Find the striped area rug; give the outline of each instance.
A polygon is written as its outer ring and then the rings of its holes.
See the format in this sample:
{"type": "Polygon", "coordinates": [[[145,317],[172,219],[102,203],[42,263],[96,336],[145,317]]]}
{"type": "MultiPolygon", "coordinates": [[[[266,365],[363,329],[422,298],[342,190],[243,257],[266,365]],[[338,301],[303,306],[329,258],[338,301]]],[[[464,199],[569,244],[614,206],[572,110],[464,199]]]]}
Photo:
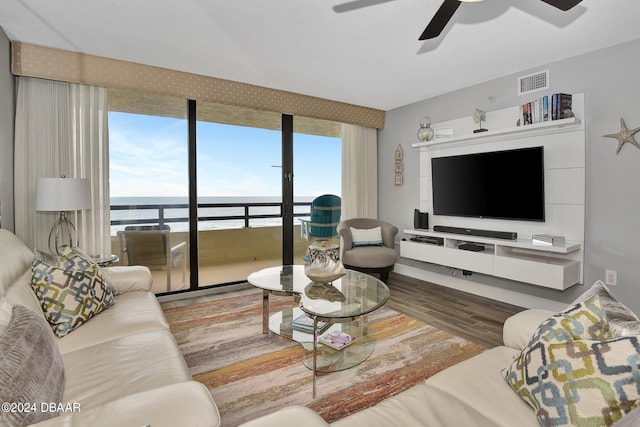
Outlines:
{"type": "MultiPolygon", "coordinates": [[[[356,367],[343,371],[319,375],[317,382],[317,398],[312,398],[312,372],[301,364],[304,350],[298,344],[275,335],[262,335],[262,292],[251,289],[222,295],[206,302],[164,309],[172,331],[181,348],[194,379],[203,383],[208,387],[221,413],[223,427],[230,427],[293,404],[305,405],[313,409],[330,423],[373,405],[387,397],[398,393],[424,380],[439,371],[482,352],[485,348],[384,307],[369,315],[369,333],[376,337],[376,347],[370,358],[356,367]]],[[[271,311],[293,304],[290,297],[271,297],[271,311]]]]}

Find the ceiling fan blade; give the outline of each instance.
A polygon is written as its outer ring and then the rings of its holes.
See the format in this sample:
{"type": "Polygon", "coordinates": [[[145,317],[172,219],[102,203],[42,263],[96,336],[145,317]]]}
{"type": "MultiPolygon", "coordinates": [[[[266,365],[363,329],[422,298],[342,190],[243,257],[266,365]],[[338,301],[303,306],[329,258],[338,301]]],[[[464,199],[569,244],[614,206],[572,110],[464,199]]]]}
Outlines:
{"type": "Polygon", "coordinates": [[[583,0],[542,0],[542,1],[563,11],[565,11],[569,10],[574,7],[582,1],[583,0]]]}
{"type": "Polygon", "coordinates": [[[455,0],[444,0],[444,1],[419,38],[419,40],[424,40],[434,38],[440,34],[462,2],[455,0]]]}
{"type": "Polygon", "coordinates": [[[333,6],[334,12],[339,13],[346,12],[375,5],[392,1],[395,0],[354,0],[333,6]]]}

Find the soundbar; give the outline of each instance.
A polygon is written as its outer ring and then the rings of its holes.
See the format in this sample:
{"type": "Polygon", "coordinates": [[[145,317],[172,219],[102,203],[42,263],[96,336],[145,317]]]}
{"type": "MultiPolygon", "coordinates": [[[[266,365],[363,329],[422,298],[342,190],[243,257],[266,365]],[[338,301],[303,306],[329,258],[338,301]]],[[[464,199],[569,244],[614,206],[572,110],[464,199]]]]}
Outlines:
{"type": "Polygon", "coordinates": [[[501,239],[508,240],[517,240],[517,233],[515,232],[500,231],[490,230],[472,229],[461,227],[444,226],[440,225],[434,225],[433,229],[435,232],[452,233],[452,234],[469,235],[501,239]]]}

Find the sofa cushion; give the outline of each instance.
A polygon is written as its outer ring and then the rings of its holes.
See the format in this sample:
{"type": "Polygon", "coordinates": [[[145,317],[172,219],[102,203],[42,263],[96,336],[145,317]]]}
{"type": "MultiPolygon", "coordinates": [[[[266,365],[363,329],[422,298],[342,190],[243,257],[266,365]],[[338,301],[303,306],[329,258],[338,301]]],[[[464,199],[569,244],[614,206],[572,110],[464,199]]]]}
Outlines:
{"type": "Polygon", "coordinates": [[[504,345],[520,350],[526,347],[540,324],[552,316],[554,312],[542,309],[527,309],[509,317],[504,323],[503,330],[503,341],[504,345]]]}
{"type": "Polygon", "coordinates": [[[585,292],[574,301],[573,304],[583,302],[592,297],[598,295],[602,306],[606,314],[609,325],[612,332],[615,336],[627,336],[640,335],[640,320],[636,314],[623,304],[616,299],[606,285],[598,279],[590,289],[585,292]]]}
{"type": "Polygon", "coordinates": [[[37,427],[70,427],[74,426],[107,427],[121,426],[141,427],[145,426],[160,427],[174,427],[178,426],[199,427],[220,427],[220,415],[210,393],[204,385],[195,381],[185,381],[122,397],[91,408],[81,407],[80,411],[68,412],[48,422],[37,424],[37,427]]]}
{"type": "Polygon", "coordinates": [[[460,426],[487,427],[535,427],[539,425],[531,410],[511,389],[501,377],[500,370],[518,354],[517,350],[502,345],[491,349],[446,369],[413,387],[392,397],[387,398],[374,406],[332,423],[332,427],[374,427],[407,426],[443,427],[460,426]]]}
{"type": "Polygon", "coordinates": [[[612,337],[599,297],[596,295],[559,313],[541,324],[528,345],[505,372],[505,379],[520,397],[532,407],[541,425],[568,426],[597,425],[610,425],[620,419],[640,401],[640,379],[637,375],[637,366],[640,359],[640,348],[637,337],[612,337]]]}
{"type": "Polygon", "coordinates": [[[383,246],[383,241],[381,227],[379,226],[374,228],[366,229],[361,229],[350,227],[350,229],[352,240],[352,247],[363,246],[383,246]]]}
{"type": "Polygon", "coordinates": [[[46,319],[39,300],[33,290],[31,285],[32,275],[32,271],[28,268],[23,274],[8,290],[4,298],[9,302],[11,306],[21,305],[33,311],[46,320],[46,319]]]}
{"type": "Polygon", "coordinates": [[[12,314],[12,307],[7,299],[2,298],[0,301],[0,335],[4,333],[8,327],[11,320],[12,314]]]}
{"type": "Polygon", "coordinates": [[[356,247],[343,253],[342,261],[344,265],[352,265],[365,268],[374,268],[385,267],[394,265],[397,259],[397,254],[395,249],[382,246],[363,246],[359,247],[356,247]]]}
{"type": "Polygon", "coordinates": [[[129,292],[140,291],[150,291],[152,288],[152,276],[150,270],[147,266],[116,266],[112,267],[106,267],[102,269],[103,275],[108,276],[114,288],[118,289],[113,293],[117,295],[129,292]]]}
{"type": "Polygon", "coordinates": [[[5,229],[0,228],[0,296],[3,296],[16,280],[21,277],[24,272],[28,270],[34,255],[32,251],[16,236],[12,233],[5,229]]]}
{"type": "Polygon", "coordinates": [[[41,421],[56,416],[53,412],[41,411],[40,403],[61,403],[65,381],[65,376],[63,362],[50,327],[41,317],[27,308],[18,305],[13,307],[11,320],[6,330],[0,338],[0,401],[5,403],[27,404],[28,411],[21,407],[13,410],[0,412],[0,426],[20,426],[41,421]]]}
{"type": "Polygon", "coordinates": [[[147,292],[127,292],[115,297],[116,303],[108,309],[96,316],[72,333],[58,339],[58,343],[60,350],[63,354],[123,337],[150,331],[169,330],[169,325],[154,294],[147,292]]]}
{"type": "Polygon", "coordinates": [[[165,330],[161,330],[135,334],[101,343],[74,351],[61,354],[66,371],[66,384],[62,401],[80,403],[83,410],[115,400],[125,396],[192,379],[179,348],[170,332],[165,330]]]}
{"type": "Polygon", "coordinates": [[[94,271],[88,271],[66,269],[51,265],[34,258],[32,269],[33,274],[31,284],[40,302],[42,309],[56,336],[61,337],[66,335],[83,324],[92,317],[114,304],[114,296],[111,288],[101,276],[94,271]]]}
{"type": "Polygon", "coordinates": [[[280,409],[277,411],[247,422],[240,425],[240,427],[297,427],[301,426],[308,427],[329,427],[329,424],[319,415],[311,409],[307,407],[299,405],[293,405],[280,409]]]}

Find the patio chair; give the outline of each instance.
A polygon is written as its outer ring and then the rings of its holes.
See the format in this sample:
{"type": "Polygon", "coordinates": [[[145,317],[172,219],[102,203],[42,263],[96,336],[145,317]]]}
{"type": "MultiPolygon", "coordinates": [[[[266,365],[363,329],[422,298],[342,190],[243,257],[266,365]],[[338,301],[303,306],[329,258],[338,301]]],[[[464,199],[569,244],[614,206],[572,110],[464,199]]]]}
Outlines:
{"type": "Polygon", "coordinates": [[[338,236],[336,229],[341,217],[341,197],[334,195],[326,194],[315,198],[312,202],[310,210],[310,219],[299,219],[302,225],[301,229],[302,237],[308,240],[312,240],[327,239],[338,236]]]}
{"type": "Polygon", "coordinates": [[[155,225],[151,226],[127,226],[124,231],[118,231],[121,252],[120,259],[130,265],[143,265],[147,266],[151,269],[166,269],[167,273],[167,293],[172,289],[172,275],[173,271],[176,267],[180,267],[182,271],[182,285],[186,284],[186,243],[184,241],[172,246],[170,241],[171,231],[168,225],[160,226],[155,225]]]}

